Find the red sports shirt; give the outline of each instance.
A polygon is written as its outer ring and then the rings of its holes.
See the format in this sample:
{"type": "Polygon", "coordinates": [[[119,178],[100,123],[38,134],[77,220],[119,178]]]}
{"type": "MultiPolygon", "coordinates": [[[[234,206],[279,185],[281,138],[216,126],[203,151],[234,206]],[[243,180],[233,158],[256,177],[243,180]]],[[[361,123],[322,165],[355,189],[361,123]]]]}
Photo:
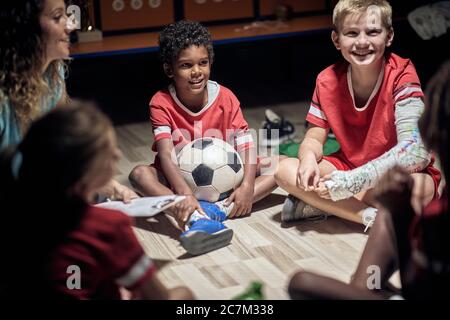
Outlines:
{"type": "Polygon", "coordinates": [[[150,102],[150,118],[155,138],[152,150],[156,151],[156,142],[162,139],[167,138],[172,139],[176,150],[195,139],[203,137],[215,137],[226,141],[235,147],[239,151],[250,148],[253,144],[253,140],[249,130],[248,125],[243,116],[240,106],[240,102],[230,90],[210,80],[207,85],[215,89],[210,93],[209,102],[197,113],[191,111],[180,102],[176,95],[176,91],[172,85],[166,90],[162,90],[156,93],[152,98],[150,102]]]}
{"type": "Polygon", "coordinates": [[[131,289],[137,287],[144,281],[154,275],[156,268],[152,261],[147,257],[135,236],[131,227],[131,221],[129,217],[120,212],[102,208],[90,206],[77,229],[69,234],[66,241],[57,248],[51,257],[49,285],[52,291],[63,296],[79,299],[120,299],[119,288],[121,286],[131,289]],[[81,289],[70,289],[67,285],[67,280],[74,272],[68,272],[69,266],[78,266],[80,273],[81,289]]]}
{"type": "Polygon", "coordinates": [[[423,98],[420,82],[412,62],[408,59],[404,59],[394,54],[387,54],[385,59],[383,68],[375,88],[366,105],[359,109],[355,108],[348,62],[342,61],[327,68],[318,75],[310,108],[306,120],[311,123],[323,128],[331,128],[341,146],[340,150],[336,156],[342,159],[352,168],[358,167],[380,156],[397,144],[397,137],[394,112],[396,103],[402,100],[413,97],[423,98]]]}

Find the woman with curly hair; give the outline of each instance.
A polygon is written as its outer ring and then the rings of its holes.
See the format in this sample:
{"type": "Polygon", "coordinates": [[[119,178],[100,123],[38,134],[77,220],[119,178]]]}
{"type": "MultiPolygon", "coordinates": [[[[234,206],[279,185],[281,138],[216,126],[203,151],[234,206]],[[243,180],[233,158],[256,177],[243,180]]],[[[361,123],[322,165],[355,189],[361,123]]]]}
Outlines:
{"type": "MultiPolygon", "coordinates": [[[[70,32],[74,30],[70,27],[64,0],[8,0],[0,2],[0,146],[0,150],[19,143],[32,122],[43,114],[68,100],[65,85],[65,68],[64,59],[69,59],[70,32]]],[[[128,201],[132,198],[138,196],[131,190],[113,179],[101,193],[106,197],[128,201]]]]}
{"type": "Polygon", "coordinates": [[[64,102],[67,98],[64,81],[64,64],[63,59],[69,58],[69,35],[72,30],[67,28],[67,18],[65,5],[63,0],[20,0],[2,2],[0,6],[0,40],[0,148],[20,142],[30,123],[45,112],[53,108],[60,102],[64,102]]]}

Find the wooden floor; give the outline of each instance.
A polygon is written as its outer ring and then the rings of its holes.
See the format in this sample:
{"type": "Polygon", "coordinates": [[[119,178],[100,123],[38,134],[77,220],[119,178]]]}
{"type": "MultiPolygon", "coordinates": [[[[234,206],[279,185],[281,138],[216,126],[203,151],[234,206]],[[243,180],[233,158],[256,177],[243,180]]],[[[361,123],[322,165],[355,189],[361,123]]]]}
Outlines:
{"type": "MultiPolygon", "coordinates": [[[[199,299],[229,299],[245,290],[252,280],[263,282],[263,292],[267,299],[288,299],[286,288],[291,275],[298,270],[309,270],[348,282],[356,267],[367,239],[361,226],[332,217],[323,222],[282,225],[280,219],[280,212],[286,193],[278,188],[272,195],[256,204],[250,217],[226,221],[226,225],[235,231],[231,245],[207,254],[195,257],[188,255],[180,245],[178,239],[180,231],[174,227],[169,218],[162,214],[150,219],[137,219],[135,231],[146,252],[159,267],[159,276],[168,287],[187,285],[199,299]]],[[[117,127],[119,145],[125,156],[120,162],[117,178],[121,183],[127,183],[127,175],[135,165],[152,162],[154,157],[150,148],[153,139],[149,123],[140,123],[117,127]]],[[[304,120],[308,107],[306,103],[272,106],[273,110],[282,114],[294,123],[298,131],[298,138],[304,134],[304,120]]],[[[264,119],[264,108],[243,109],[250,127],[257,129],[264,119]]]]}

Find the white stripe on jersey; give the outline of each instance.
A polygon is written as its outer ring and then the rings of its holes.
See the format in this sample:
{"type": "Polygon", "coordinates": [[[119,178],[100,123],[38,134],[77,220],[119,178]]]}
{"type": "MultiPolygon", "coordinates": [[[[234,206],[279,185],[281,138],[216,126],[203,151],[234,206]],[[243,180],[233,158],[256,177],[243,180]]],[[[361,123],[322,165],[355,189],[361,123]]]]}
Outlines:
{"type": "Polygon", "coordinates": [[[144,254],[130,269],[126,274],[116,280],[116,283],[121,286],[128,288],[132,287],[141,277],[143,277],[146,272],[152,267],[153,263],[148,257],[144,254]]]}
{"type": "Polygon", "coordinates": [[[323,120],[327,121],[327,119],[324,113],[319,109],[313,105],[311,104],[310,106],[309,113],[323,120]]]}
{"type": "Polygon", "coordinates": [[[161,126],[154,129],[154,135],[156,136],[162,133],[169,133],[170,135],[171,131],[171,128],[168,126],[161,126]]]}
{"type": "Polygon", "coordinates": [[[253,138],[251,134],[250,133],[246,133],[246,134],[236,138],[235,141],[236,141],[236,145],[241,145],[247,143],[251,143],[253,142],[253,138]]]}
{"type": "Polygon", "coordinates": [[[420,87],[407,87],[402,90],[394,97],[394,101],[398,102],[397,101],[398,98],[407,94],[409,94],[415,92],[422,92],[422,91],[420,87]]]}

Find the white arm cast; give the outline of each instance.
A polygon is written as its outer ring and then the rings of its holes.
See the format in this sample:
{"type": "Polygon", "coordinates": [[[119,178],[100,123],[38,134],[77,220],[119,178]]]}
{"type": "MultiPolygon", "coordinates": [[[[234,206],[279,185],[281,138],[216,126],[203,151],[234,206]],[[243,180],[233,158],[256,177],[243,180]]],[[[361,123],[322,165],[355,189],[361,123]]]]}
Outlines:
{"type": "Polygon", "coordinates": [[[419,98],[408,98],[397,103],[395,107],[395,120],[398,144],[379,157],[359,167],[349,171],[334,171],[331,175],[331,179],[325,182],[326,185],[329,190],[332,200],[336,201],[351,197],[364,190],[373,188],[383,174],[396,165],[399,165],[411,172],[417,172],[422,170],[429,164],[431,157],[430,153],[426,149],[422,142],[418,127],[418,121],[424,110],[424,102],[419,98]]]}

